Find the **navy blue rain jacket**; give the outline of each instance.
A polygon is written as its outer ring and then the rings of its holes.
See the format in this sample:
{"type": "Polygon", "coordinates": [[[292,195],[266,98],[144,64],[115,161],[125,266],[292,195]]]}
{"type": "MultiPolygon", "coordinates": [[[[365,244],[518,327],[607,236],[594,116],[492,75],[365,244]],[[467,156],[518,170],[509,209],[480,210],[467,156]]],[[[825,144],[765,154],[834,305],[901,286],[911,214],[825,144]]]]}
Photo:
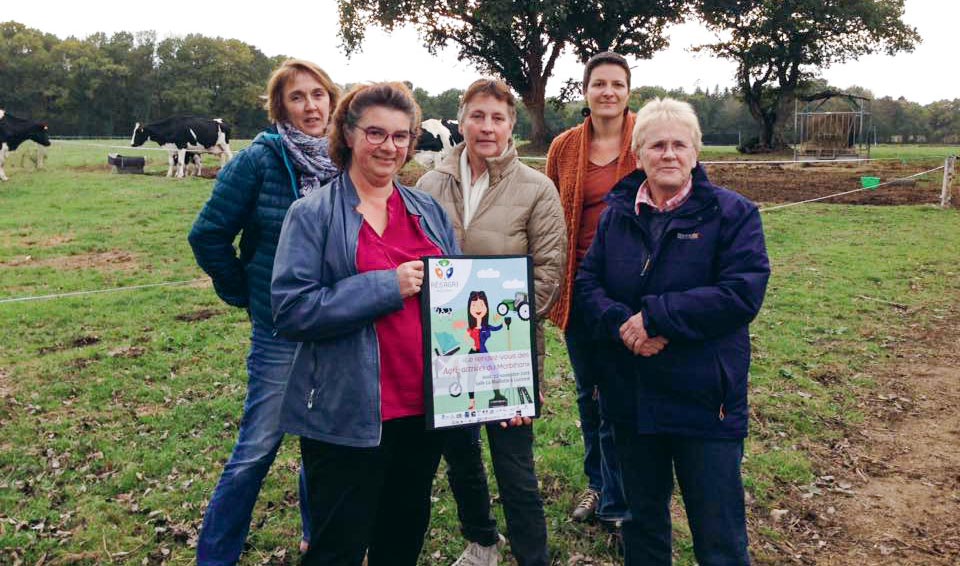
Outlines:
{"type": "MultiPolygon", "coordinates": [[[[378,270],[359,273],[355,262],[363,216],[355,209],[361,202],[348,173],[342,173],[329,183],[291,206],[283,225],[275,261],[272,285],[272,302],[276,328],[286,338],[303,343],[296,352],[280,414],[280,426],[283,431],[334,444],[355,447],[378,447],[381,437],[381,412],[379,344],[374,324],[376,320],[404,307],[395,270],[378,270]]],[[[442,207],[427,193],[396,184],[408,212],[419,217],[424,234],[448,256],[461,253],[452,226],[442,207]]]]}
{"type": "Polygon", "coordinates": [[[700,164],[693,171],[693,187],[689,199],[673,213],[660,239],[654,244],[647,222],[652,212],[645,207],[639,216],[635,211],[636,193],[647,176],[639,170],[621,180],[607,196],[608,209],[603,213],[595,238],[575,280],[575,297],[579,313],[599,341],[602,359],[601,408],[606,419],[634,426],[639,434],[671,434],[711,438],[744,438],[748,430],[747,386],[750,357],[748,326],[760,310],[770,273],[759,210],[745,197],[710,183],[700,164]],[[636,312],[642,312],[648,334],[666,336],[670,343],[659,354],[649,357],[634,356],[619,339],[619,327],[636,312]]]}
{"type": "Polygon", "coordinates": [[[197,217],[188,238],[198,264],[211,277],[216,293],[228,305],[249,309],[253,321],[272,329],[270,298],[270,284],[275,252],[285,214],[292,203],[299,198],[296,175],[287,157],[279,135],[269,129],[257,136],[249,147],[239,152],[219,173],[211,196],[197,217]],[[239,254],[234,247],[234,241],[240,233],[239,254]]]}

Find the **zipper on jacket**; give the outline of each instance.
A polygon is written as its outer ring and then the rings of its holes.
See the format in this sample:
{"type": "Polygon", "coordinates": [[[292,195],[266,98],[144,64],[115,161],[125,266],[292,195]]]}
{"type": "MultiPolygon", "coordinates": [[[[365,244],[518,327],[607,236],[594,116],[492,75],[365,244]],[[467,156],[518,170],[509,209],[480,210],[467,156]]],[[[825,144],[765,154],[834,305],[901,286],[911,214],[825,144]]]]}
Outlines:
{"type": "Polygon", "coordinates": [[[725,410],[724,403],[721,403],[719,409],[718,417],[721,422],[725,419],[725,410]]]}
{"type": "Polygon", "coordinates": [[[645,263],[644,264],[642,271],[640,275],[641,277],[645,276],[648,271],[649,268],[651,263],[651,256],[648,256],[645,263]]]}
{"type": "Polygon", "coordinates": [[[307,408],[308,410],[312,410],[314,402],[315,389],[311,388],[307,398],[307,408]]]}

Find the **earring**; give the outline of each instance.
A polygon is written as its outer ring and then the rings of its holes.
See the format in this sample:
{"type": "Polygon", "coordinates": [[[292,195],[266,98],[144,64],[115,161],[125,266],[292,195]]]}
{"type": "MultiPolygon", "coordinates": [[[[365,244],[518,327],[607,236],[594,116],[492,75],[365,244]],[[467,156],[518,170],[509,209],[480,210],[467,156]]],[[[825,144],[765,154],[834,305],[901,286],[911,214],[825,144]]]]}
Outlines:
{"type": "Polygon", "coordinates": [[[591,111],[589,107],[586,107],[582,108],[580,113],[584,118],[590,116],[591,112],[591,111]]]}

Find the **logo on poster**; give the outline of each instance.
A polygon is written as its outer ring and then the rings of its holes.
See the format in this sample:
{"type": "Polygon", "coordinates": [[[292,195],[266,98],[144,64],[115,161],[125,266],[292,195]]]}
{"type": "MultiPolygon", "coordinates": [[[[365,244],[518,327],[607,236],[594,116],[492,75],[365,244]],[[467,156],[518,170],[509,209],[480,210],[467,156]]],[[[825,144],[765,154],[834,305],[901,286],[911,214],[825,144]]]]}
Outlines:
{"type": "Polygon", "coordinates": [[[454,267],[450,265],[450,261],[446,259],[442,259],[437,262],[439,264],[435,267],[434,272],[436,276],[439,280],[448,280],[452,278],[454,273],[454,267]]]}

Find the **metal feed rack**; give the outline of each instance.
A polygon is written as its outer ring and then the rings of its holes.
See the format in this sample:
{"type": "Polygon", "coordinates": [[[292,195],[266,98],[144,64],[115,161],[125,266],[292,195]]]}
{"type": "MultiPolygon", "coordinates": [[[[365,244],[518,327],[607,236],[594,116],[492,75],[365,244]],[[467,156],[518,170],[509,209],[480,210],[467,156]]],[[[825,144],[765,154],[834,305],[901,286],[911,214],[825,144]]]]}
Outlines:
{"type": "Polygon", "coordinates": [[[870,157],[870,142],[868,133],[870,129],[870,113],[867,109],[869,98],[836,91],[826,91],[804,97],[798,97],[795,103],[795,124],[794,157],[796,161],[811,159],[865,158],[870,157]],[[841,105],[834,102],[828,106],[831,101],[839,101],[845,104],[845,108],[839,111],[825,110],[824,107],[833,108],[841,105]]]}

